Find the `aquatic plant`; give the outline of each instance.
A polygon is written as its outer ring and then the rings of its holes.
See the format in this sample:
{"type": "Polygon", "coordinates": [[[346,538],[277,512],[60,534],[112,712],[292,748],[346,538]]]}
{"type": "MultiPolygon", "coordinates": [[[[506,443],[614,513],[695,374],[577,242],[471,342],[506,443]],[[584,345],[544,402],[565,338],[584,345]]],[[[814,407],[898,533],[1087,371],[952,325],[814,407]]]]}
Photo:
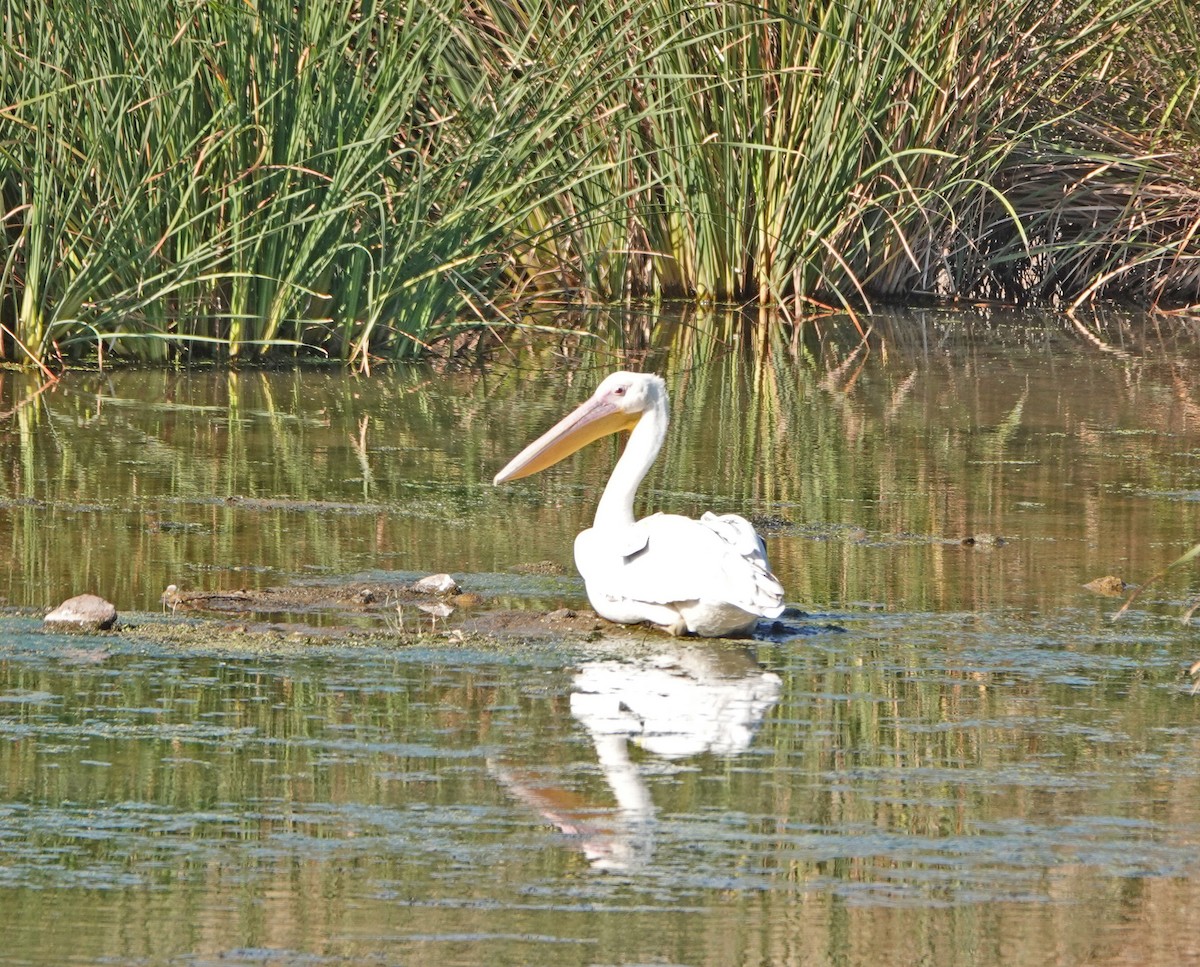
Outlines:
{"type": "MultiPolygon", "coordinates": [[[[815,1],[801,4],[650,4],[637,23],[642,63],[635,66],[629,100],[645,114],[629,132],[643,174],[627,220],[613,219],[608,249],[642,255],[627,271],[624,289],[667,297],[749,299],[790,307],[828,298],[848,307],[876,299],[953,298],[1084,300],[1098,295],[1195,298],[1197,289],[1195,230],[1200,209],[1194,172],[1196,80],[1186,66],[1187,36],[1200,22],[1192,5],[1144,0],[1074,4],[1028,0],[928,0],[920,5],[868,0],[832,4],[815,1]]],[[[623,292],[594,277],[589,288],[615,299],[623,292]]]]}
{"type": "Polygon", "coordinates": [[[568,9],[542,0],[348,0],[298,5],[280,0],[174,5],[118,0],[99,17],[81,0],[0,1],[0,355],[38,360],[91,351],[163,360],[189,353],[331,355],[365,367],[373,357],[411,355],[468,326],[521,324],[531,304],[677,299],[761,301],[795,315],[818,303],[859,310],[879,299],[956,298],[1082,302],[1121,295],[1149,302],[1197,299],[1199,88],[1192,65],[1200,15],[1188,0],[959,0],[704,4],[686,0],[589,0],[568,9]]]}
{"type": "Polygon", "coordinates": [[[455,36],[465,26],[454,3],[362,3],[357,0],[298,6],[279,0],[234,5],[198,4],[186,9],[124,0],[97,17],[83,3],[5,5],[0,151],[5,232],[0,257],[0,317],[8,337],[34,358],[88,346],[154,359],[200,345],[236,356],[267,347],[311,350],[365,362],[369,353],[407,353],[426,344],[468,306],[484,307],[506,262],[501,253],[513,240],[512,216],[543,177],[536,161],[538,142],[552,132],[540,116],[561,104],[526,105],[498,111],[490,92],[493,78],[472,68],[455,36]],[[524,158],[517,181],[497,146],[524,158]]]}

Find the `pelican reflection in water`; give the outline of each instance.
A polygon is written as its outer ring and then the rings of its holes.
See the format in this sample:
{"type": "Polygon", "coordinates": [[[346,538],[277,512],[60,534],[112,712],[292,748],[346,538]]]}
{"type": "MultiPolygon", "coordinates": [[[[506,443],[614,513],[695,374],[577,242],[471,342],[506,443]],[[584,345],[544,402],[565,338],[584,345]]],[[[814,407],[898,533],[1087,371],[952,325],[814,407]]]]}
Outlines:
{"type": "Polygon", "coordinates": [[[549,467],[604,435],[630,429],[629,440],[603,491],[592,527],[577,535],[574,557],[593,607],[603,618],[620,623],[652,623],[675,635],[689,634],[718,637],[750,633],[760,618],[777,618],[783,611],[783,588],[769,569],[762,540],[749,522],[740,516],[706,513],[698,520],[662,512],[636,521],[633,508],[635,494],[663,445],[669,421],[668,400],[664,381],[656,375],[616,372],[602,381],[592,397],[519,453],[493,480],[497,484],[527,476],[549,467]]]}
{"type": "Polygon", "coordinates": [[[616,808],[609,808],[560,782],[546,766],[527,770],[490,759],[489,769],[512,795],[569,836],[595,869],[627,870],[652,863],[658,829],[650,781],[663,781],[663,764],[706,754],[732,758],[747,751],[766,717],[782,696],[782,679],[759,665],[747,650],[699,643],[679,644],[642,658],[620,656],[583,663],[574,679],[570,697],[571,715],[591,736],[600,770],[615,799],[616,808]],[[661,761],[636,761],[629,753],[632,744],[661,761]]]}

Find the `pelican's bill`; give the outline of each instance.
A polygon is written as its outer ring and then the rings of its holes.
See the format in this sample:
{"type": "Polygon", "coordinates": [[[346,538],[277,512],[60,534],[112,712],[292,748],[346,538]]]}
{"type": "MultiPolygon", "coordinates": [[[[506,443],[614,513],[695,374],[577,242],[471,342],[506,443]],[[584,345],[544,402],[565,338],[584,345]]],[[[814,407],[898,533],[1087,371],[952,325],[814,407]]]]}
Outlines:
{"type": "Polygon", "coordinates": [[[495,476],[493,483],[498,484],[532,475],[562,460],[603,436],[630,429],[636,424],[640,414],[632,414],[622,411],[609,400],[592,397],[545,433],[526,447],[495,476]]]}

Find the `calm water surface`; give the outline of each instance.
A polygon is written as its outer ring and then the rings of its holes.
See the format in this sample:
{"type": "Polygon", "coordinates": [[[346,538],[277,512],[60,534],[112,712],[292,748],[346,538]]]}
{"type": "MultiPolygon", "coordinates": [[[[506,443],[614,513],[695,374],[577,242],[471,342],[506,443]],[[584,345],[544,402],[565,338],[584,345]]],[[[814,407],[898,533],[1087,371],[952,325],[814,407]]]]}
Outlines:
{"type": "Polygon", "coordinates": [[[336,372],[81,372],[35,397],[32,377],[0,374],[0,544],[10,563],[0,585],[0,963],[928,965],[1179,964],[1200,956],[1193,912],[1200,903],[1200,704],[1185,673],[1200,648],[1180,617],[1200,583],[1185,567],[1112,623],[1118,603],[1082,587],[1107,573],[1140,583],[1177,558],[1200,534],[1200,360],[1194,336],[1119,319],[1089,334],[1059,320],[909,314],[879,321],[867,348],[840,334],[793,344],[774,334],[717,340],[685,327],[649,351],[632,339],[516,346],[483,372],[423,367],[356,377],[336,372]],[[160,612],[162,589],[226,590],[450,571],[501,607],[545,610],[585,602],[569,558],[617,451],[596,445],[560,468],[498,490],[488,483],[499,466],[619,365],[658,369],[669,380],[675,421],[669,446],[642,492],[645,510],[735,509],[758,519],[791,603],[806,613],[751,643],[678,642],[647,632],[625,641],[417,639],[380,619],[377,638],[262,641],[219,619],[172,638],[189,619],[160,612]],[[84,589],[108,596],[128,620],[122,632],[85,638],[43,632],[40,611],[84,589]],[[523,565],[547,561],[569,570],[555,579],[523,576],[523,565]]]}

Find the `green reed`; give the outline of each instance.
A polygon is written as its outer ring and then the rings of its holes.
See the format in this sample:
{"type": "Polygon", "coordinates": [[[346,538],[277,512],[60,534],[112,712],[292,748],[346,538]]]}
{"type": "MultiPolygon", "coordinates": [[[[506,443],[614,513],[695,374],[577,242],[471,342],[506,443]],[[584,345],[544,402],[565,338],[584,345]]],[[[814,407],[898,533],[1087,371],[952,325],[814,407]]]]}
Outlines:
{"type": "Polygon", "coordinates": [[[650,263],[640,274],[654,293],[675,297],[750,298],[787,305],[817,297],[861,305],[877,298],[981,296],[1007,300],[1131,292],[1138,295],[1195,290],[1193,167],[1178,152],[1150,157],[1145,126],[1171,94],[1162,81],[1180,77],[1174,101],[1180,128],[1195,99],[1192,72],[1177,71],[1182,43],[1154,47],[1169,20],[1196,29],[1196,13],[1154,0],[1074,4],[1003,0],[982,4],[940,0],[917,4],[864,0],[835,4],[815,2],[797,4],[652,5],[643,26],[645,65],[639,72],[646,108],[635,156],[651,158],[659,184],[640,194],[635,215],[650,263]],[[1116,125],[1118,106],[1135,97],[1149,109],[1116,125]],[[1162,67],[1158,88],[1139,83],[1148,63],[1162,67]],[[686,13],[688,29],[656,43],[665,23],[677,24],[686,13]],[[1113,195],[1096,216],[1093,182],[1113,195]],[[1147,58],[1136,65],[1124,50],[1140,43],[1147,58]],[[1158,258],[1147,272],[1133,268],[1158,258]]]}
{"type": "MultiPolygon", "coordinates": [[[[492,158],[496,145],[520,138],[511,126],[529,117],[502,117],[489,138],[477,118],[459,118],[443,77],[453,4],[283,3],[148,7],[126,0],[97,17],[81,4],[9,5],[5,11],[2,148],[5,225],[3,270],[4,324],[35,357],[82,344],[154,358],[194,344],[217,343],[234,357],[257,347],[299,347],[365,361],[367,352],[407,352],[434,336],[500,270],[497,255],[510,204],[507,174],[492,158]]],[[[466,109],[481,97],[486,78],[453,93],[466,109]]]]}
{"type": "Polygon", "coordinates": [[[1185,0],[986,0],[697,4],[688,0],[589,0],[567,9],[543,0],[484,0],[469,7],[445,0],[149,4],[119,0],[99,16],[82,2],[3,2],[0,42],[0,352],[32,359],[93,352],[163,360],[184,355],[322,354],[368,366],[373,357],[412,355],[466,326],[512,324],[532,302],[755,299],[796,312],[815,301],[868,309],[873,300],[954,297],[1081,302],[1098,297],[1193,298],[1200,280],[1194,239],[1200,204],[1194,173],[1198,87],[1190,62],[1200,17],[1185,0]]]}

